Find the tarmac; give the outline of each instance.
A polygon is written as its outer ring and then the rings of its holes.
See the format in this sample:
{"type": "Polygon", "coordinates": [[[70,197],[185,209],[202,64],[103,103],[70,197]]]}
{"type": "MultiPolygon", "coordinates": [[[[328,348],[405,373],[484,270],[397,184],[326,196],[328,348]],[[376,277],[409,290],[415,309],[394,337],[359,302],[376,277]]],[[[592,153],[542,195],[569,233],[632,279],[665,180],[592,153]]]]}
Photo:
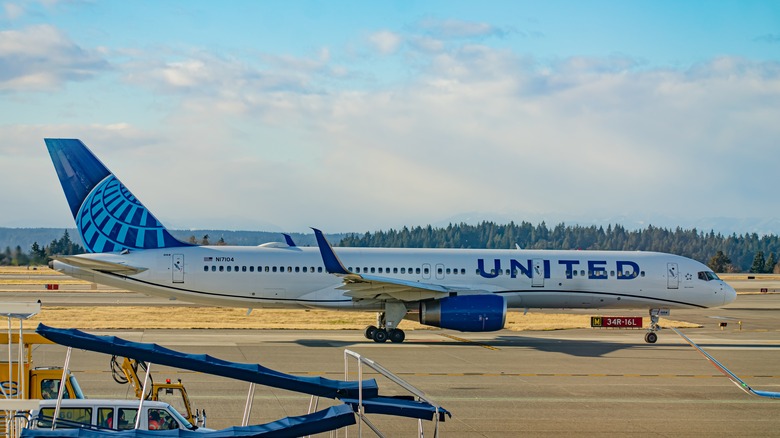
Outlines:
{"type": "MultiPolygon", "coordinates": [[[[225,360],[256,363],[285,373],[343,379],[345,370],[345,348],[376,361],[421,390],[454,415],[439,426],[441,437],[580,436],[780,436],[780,400],[763,399],[744,393],[671,330],[661,330],[657,344],[644,344],[642,330],[583,329],[566,331],[463,333],[447,330],[409,330],[404,344],[377,344],[364,338],[360,331],[230,330],[137,330],[92,332],[115,335],[136,341],[157,343],[180,351],[208,354],[225,360]]],[[[780,293],[740,295],[737,300],[724,308],[684,311],[672,310],[671,319],[702,324],[703,328],[683,329],[684,333],[756,389],[780,391],[780,293]]],[[[152,365],[154,379],[183,379],[195,408],[207,410],[209,428],[221,428],[240,424],[249,387],[248,383],[152,365]]],[[[89,398],[129,398],[132,394],[128,385],[119,385],[111,379],[108,355],[74,350],[70,366],[89,398]]],[[[307,412],[310,397],[260,386],[256,387],[250,424],[261,423],[307,412]]],[[[373,415],[371,419],[386,436],[416,436],[417,421],[373,415]]],[[[43,345],[34,349],[36,365],[62,365],[66,350],[63,346],[43,345]]],[[[405,394],[397,385],[365,368],[366,377],[376,377],[383,395],[405,394]]],[[[65,299],[71,305],[82,305],[103,295],[94,293],[65,299]]],[[[350,379],[357,379],[357,365],[349,361],[350,379]]],[[[426,434],[433,437],[433,422],[423,422],[426,434]]],[[[627,310],[625,316],[645,316],[627,310]]],[[[333,402],[320,399],[320,408],[333,402]]],[[[356,437],[354,425],[348,433],[356,437]]]]}

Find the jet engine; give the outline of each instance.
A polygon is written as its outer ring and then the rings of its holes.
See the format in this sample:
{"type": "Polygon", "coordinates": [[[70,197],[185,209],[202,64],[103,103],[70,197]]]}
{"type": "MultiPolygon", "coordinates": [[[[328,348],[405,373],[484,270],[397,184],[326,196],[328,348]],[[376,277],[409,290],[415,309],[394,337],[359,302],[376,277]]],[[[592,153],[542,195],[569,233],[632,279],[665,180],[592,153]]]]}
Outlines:
{"type": "Polygon", "coordinates": [[[478,295],[469,295],[453,296],[437,300],[420,301],[419,321],[421,324],[467,332],[500,331],[504,326],[507,308],[506,301],[503,296],[491,294],[482,294],[478,295]]]}

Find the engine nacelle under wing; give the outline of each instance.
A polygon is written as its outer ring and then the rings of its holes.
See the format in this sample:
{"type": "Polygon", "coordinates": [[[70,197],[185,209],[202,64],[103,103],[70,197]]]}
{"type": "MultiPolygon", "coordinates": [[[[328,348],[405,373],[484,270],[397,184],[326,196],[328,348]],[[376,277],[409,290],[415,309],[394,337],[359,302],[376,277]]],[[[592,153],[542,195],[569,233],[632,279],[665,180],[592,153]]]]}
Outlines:
{"type": "Polygon", "coordinates": [[[438,300],[428,300],[420,302],[419,320],[421,324],[467,332],[499,331],[504,327],[507,309],[506,300],[501,295],[485,294],[478,295],[466,295],[449,297],[438,300]]]}

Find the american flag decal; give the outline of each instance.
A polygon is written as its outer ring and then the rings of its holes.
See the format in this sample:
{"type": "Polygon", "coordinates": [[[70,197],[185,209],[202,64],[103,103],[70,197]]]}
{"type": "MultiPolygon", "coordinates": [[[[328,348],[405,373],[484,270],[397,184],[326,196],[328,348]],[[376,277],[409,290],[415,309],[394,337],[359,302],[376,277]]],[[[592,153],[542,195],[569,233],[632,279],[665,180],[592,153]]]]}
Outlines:
{"type": "Polygon", "coordinates": [[[204,257],[204,262],[211,262],[213,261],[213,257],[204,257]]]}

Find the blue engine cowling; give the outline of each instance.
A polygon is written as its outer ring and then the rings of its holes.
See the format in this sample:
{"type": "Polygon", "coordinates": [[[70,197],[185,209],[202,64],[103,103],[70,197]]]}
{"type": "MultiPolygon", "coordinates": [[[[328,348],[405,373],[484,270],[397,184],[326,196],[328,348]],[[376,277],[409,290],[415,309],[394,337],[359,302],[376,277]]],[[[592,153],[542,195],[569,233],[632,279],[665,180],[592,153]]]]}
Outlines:
{"type": "Polygon", "coordinates": [[[449,297],[438,300],[420,301],[419,321],[421,324],[467,332],[500,331],[504,326],[507,308],[505,298],[499,295],[487,294],[467,295],[449,297]]]}

